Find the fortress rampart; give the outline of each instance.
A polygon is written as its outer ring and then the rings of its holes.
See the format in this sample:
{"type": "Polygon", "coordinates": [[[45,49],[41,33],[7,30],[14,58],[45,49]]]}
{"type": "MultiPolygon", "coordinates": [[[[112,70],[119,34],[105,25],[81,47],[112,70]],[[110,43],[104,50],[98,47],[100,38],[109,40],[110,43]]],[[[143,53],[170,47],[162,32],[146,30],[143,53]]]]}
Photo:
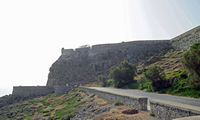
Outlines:
{"type": "Polygon", "coordinates": [[[68,57],[76,55],[81,55],[81,54],[85,56],[87,55],[87,56],[91,57],[95,55],[111,51],[111,52],[117,50],[129,51],[129,49],[132,50],[141,51],[142,49],[140,48],[148,49],[151,51],[155,50],[153,48],[154,47],[165,48],[171,47],[170,44],[170,40],[147,40],[145,41],[136,41],[126,42],[110,44],[106,44],[94,45],[90,47],[82,48],[70,49],[66,49],[62,48],[61,52],[61,56],[66,57],[68,57]],[[149,49],[149,45],[150,45],[152,49],[151,50],[149,49]]]}
{"type": "Polygon", "coordinates": [[[162,54],[165,54],[168,50],[173,48],[172,47],[170,41],[171,40],[153,40],[149,41],[138,41],[126,42],[111,44],[94,45],[94,46],[82,48],[78,48],[74,50],[70,49],[62,49],[62,53],[59,59],[51,66],[47,84],[48,86],[69,84],[70,86],[84,84],[94,81],[96,81],[98,75],[102,75],[107,76],[108,74],[109,69],[113,66],[125,60],[131,63],[136,64],[140,62],[141,63],[147,60],[151,57],[154,56],[158,56],[162,54]]]}
{"type": "Polygon", "coordinates": [[[62,85],[66,84],[77,85],[84,84],[89,82],[96,81],[98,75],[102,75],[106,78],[108,74],[110,68],[116,65],[125,60],[133,64],[143,63],[147,61],[150,57],[156,57],[166,53],[171,49],[180,50],[185,50],[191,46],[192,44],[200,42],[200,26],[185,33],[170,40],[157,40],[137,41],[125,42],[112,44],[108,44],[94,45],[90,47],[87,46],[82,48],[78,48],[74,50],[72,49],[66,49],[62,48],[62,53],[59,59],[51,66],[50,71],[48,77],[47,85],[49,86],[58,85],[62,85]]]}
{"type": "Polygon", "coordinates": [[[87,46],[82,48],[72,49],[67,49],[61,48],[61,55],[57,61],[51,66],[50,70],[48,77],[47,86],[21,86],[13,88],[13,94],[21,96],[38,96],[45,95],[51,93],[56,93],[61,94],[69,91],[71,87],[77,86],[96,81],[98,76],[102,75],[107,78],[109,70],[114,66],[125,60],[133,64],[143,63],[152,57],[156,57],[166,53],[171,49],[180,50],[184,50],[190,47],[192,44],[200,42],[200,26],[199,26],[181,35],[170,40],[159,40],[135,41],[110,44],[94,45],[90,47],[87,46]],[[67,83],[69,87],[65,86],[67,83]]]}

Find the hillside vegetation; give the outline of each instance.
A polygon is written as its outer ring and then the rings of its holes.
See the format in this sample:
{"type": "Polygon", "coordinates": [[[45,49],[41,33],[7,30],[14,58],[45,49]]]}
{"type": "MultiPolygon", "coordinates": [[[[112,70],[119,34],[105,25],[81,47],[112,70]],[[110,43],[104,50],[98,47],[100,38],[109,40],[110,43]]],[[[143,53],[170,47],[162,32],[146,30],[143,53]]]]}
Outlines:
{"type": "Polygon", "coordinates": [[[125,85],[132,83],[133,83],[133,76],[135,76],[136,72],[136,66],[130,64],[126,61],[124,61],[119,64],[120,65],[114,66],[112,67],[109,74],[109,79],[107,80],[102,76],[98,76],[99,81],[103,82],[102,83],[102,86],[110,86],[119,88],[124,86],[125,85]]]}

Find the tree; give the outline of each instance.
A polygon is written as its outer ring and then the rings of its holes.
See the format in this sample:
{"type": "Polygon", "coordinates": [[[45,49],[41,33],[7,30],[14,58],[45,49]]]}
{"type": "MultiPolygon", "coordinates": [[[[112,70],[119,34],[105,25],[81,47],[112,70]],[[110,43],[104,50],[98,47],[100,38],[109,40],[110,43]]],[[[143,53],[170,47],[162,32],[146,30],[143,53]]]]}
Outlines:
{"type": "Polygon", "coordinates": [[[136,71],[136,66],[133,65],[128,63],[127,61],[124,61],[122,62],[118,65],[114,67],[110,70],[109,77],[112,81],[113,80],[114,85],[112,86],[118,87],[122,87],[128,84],[129,83],[133,82],[133,79],[135,75],[136,71]]]}
{"type": "Polygon", "coordinates": [[[183,62],[186,67],[190,72],[191,73],[190,78],[190,82],[192,86],[196,89],[200,89],[200,43],[198,43],[193,45],[192,45],[188,51],[184,54],[184,60],[183,62]]]}

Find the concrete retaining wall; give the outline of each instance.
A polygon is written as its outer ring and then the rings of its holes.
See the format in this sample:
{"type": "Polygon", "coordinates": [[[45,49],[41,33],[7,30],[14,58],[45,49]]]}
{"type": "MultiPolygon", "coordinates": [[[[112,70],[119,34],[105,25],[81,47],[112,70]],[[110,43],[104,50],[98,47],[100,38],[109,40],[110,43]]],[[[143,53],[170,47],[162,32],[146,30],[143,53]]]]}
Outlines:
{"type": "Polygon", "coordinates": [[[107,92],[100,91],[88,88],[82,87],[81,89],[89,93],[92,93],[100,97],[110,101],[116,102],[120,102],[127,105],[132,106],[136,109],[139,110],[146,111],[147,109],[147,98],[143,97],[133,97],[125,96],[114,94],[107,92]]]}
{"type": "Polygon", "coordinates": [[[171,120],[177,118],[186,117],[191,116],[200,115],[200,108],[198,107],[176,103],[169,102],[165,101],[150,101],[150,103],[151,113],[155,115],[159,120],[171,120]]]}

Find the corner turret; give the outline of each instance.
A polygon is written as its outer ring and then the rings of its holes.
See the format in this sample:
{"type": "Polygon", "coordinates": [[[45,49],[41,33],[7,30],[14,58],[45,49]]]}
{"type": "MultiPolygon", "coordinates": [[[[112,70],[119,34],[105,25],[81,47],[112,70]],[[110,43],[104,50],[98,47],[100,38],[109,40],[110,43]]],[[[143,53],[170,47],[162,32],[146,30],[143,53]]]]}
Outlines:
{"type": "Polygon", "coordinates": [[[64,56],[68,56],[72,55],[75,51],[72,49],[66,49],[62,48],[61,51],[61,55],[64,56]]]}

